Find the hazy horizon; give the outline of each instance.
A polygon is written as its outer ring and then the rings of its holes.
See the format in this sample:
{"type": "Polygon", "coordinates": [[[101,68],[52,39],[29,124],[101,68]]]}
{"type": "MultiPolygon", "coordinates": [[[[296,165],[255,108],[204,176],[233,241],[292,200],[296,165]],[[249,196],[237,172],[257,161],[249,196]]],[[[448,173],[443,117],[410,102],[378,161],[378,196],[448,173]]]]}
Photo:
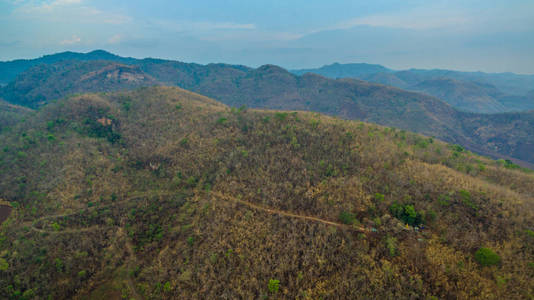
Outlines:
{"type": "MultiPolygon", "coordinates": [[[[212,63],[220,63],[234,65],[243,65],[249,67],[256,68],[264,65],[268,65],[269,63],[254,65],[247,65],[229,62],[215,61],[214,62],[200,63],[193,61],[183,61],[178,59],[148,56],[127,56],[104,49],[96,49],[85,51],[75,51],[67,49],[63,51],[52,53],[48,53],[34,57],[25,57],[6,60],[1,62],[9,62],[19,60],[29,60],[36,59],[51,55],[55,55],[68,52],[87,54],[94,51],[104,51],[121,57],[139,59],[144,59],[148,58],[181,61],[187,63],[196,63],[205,65],[212,63]]],[[[284,66],[279,66],[289,71],[296,70],[315,69],[336,64],[364,64],[379,65],[384,67],[393,71],[401,71],[413,69],[414,70],[446,70],[466,72],[474,72],[472,73],[481,72],[491,74],[508,73],[520,75],[534,75],[534,71],[533,73],[505,72],[489,72],[478,70],[462,70],[446,68],[418,68],[410,67],[402,69],[393,68],[387,65],[379,63],[359,62],[341,62],[336,61],[320,65],[307,66],[299,68],[288,68],[284,66]]]]}
{"type": "Polygon", "coordinates": [[[478,71],[494,73],[509,72],[524,74],[534,74],[534,2],[517,0],[507,1],[394,1],[382,0],[371,3],[364,1],[335,0],[327,4],[319,1],[253,1],[231,0],[224,3],[209,1],[197,1],[193,4],[162,0],[145,3],[141,1],[62,0],[42,1],[18,0],[0,0],[0,60],[28,59],[65,51],[84,52],[101,49],[120,55],[139,58],[152,57],[205,64],[218,62],[255,67],[266,64],[276,64],[288,69],[314,68],[334,63],[362,63],[379,64],[392,69],[449,69],[463,71],[478,71]]]}

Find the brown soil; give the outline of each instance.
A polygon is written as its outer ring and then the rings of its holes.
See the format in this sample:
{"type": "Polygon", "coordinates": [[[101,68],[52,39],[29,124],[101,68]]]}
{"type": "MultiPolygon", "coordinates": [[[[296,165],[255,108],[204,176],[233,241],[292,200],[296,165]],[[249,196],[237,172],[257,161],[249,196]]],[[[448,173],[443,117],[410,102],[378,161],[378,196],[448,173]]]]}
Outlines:
{"type": "Polygon", "coordinates": [[[10,206],[4,205],[0,205],[0,224],[4,222],[9,216],[11,213],[12,209],[10,206]]]}

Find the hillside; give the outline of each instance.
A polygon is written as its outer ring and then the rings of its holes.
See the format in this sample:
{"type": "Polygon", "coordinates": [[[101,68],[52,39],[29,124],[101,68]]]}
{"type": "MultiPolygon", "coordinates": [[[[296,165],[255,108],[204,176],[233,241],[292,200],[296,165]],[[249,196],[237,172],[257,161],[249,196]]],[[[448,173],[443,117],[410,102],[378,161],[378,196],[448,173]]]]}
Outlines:
{"type": "Polygon", "coordinates": [[[13,126],[20,121],[26,118],[32,111],[32,110],[22,106],[14,105],[5,101],[0,98],[0,132],[7,130],[13,126]]]}
{"type": "Polygon", "coordinates": [[[22,59],[10,61],[0,62],[0,85],[6,84],[15,79],[20,74],[35,66],[43,64],[51,64],[67,60],[91,61],[98,60],[110,60],[124,63],[133,61],[133,59],[121,57],[102,50],[97,50],[86,53],[68,52],[63,52],[45,56],[35,59],[22,59]]]}
{"type": "Polygon", "coordinates": [[[111,62],[98,61],[94,62],[67,61],[33,68],[22,74],[1,91],[6,99],[11,99],[13,102],[32,106],[73,93],[80,93],[86,91],[103,91],[161,84],[174,85],[211,97],[231,106],[238,107],[244,105],[255,108],[316,111],[349,119],[355,119],[399,128],[437,137],[448,142],[460,144],[469,149],[496,158],[509,159],[531,168],[534,160],[534,136],[525,122],[516,122],[517,127],[511,127],[506,123],[501,123],[507,117],[495,117],[459,112],[436,98],[419,93],[410,92],[390,87],[352,79],[341,79],[335,80],[312,74],[297,76],[277,66],[267,65],[255,69],[239,66],[220,64],[201,65],[151,59],[145,59],[130,67],[111,62]],[[120,68],[124,68],[142,80],[132,82],[121,80],[111,80],[103,74],[110,74],[108,68],[120,68]],[[480,118],[486,121],[485,128],[491,128],[497,131],[486,130],[481,136],[475,126],[480,118]],[[491,141],[497,137],[501,141],[496,145],[491,141]],[[520,141],[517,137],[516,131],[523,133],[520,141]],[[515,148],[521,143],[521,151],[515,148]],[[88,77],[92,80],[80,80],[88,77]],[[98,73],[103,76],[93,76],[98,73]],[[48,72],[41,72],[42,68],[48,72]]]}
{"type": "MultiPolygon", "coordinates": [[[[395,71],[380,65],[361,63],[343,64],[335,63],[314,69],[291,70],[291,72],[298,75],[309,73],[319,74],[331,78],[355,78],[371,82],[383,84],[417,92],[422,91],[438,98],[463,111],[482,113],[525,111],[534,109],[534,98],[528,94],[534,86],[534,75],[524,75],[509,73],[464,72],[449,70],[425,70],[415,69],[395,71]],[[450,81],[441,85],[435,85],[440,80],[450,81]],[[454,82],[458,87],[451,87],[450,80],[454,82]],[[424,87],[427,81],[432,83],[430,87],[424,87]]],[[[251,68],[240,66],[221,64],[212,64],[205,66],[196,64],[157,59],[138,59],[120,56],[101,50],[96,50],[88,53],[65,52],[49,55],[35,59],[0,62],[0,87],[16,79],[18,75],[28,70],[32,67],[44,64],[47,65],[70,60],[85,61],[106,60],[129,65],[139,65],[146,73],[158,78],[162,82],[168,85],[189,86],[196,86],[199,79],[210,77],[214,82],[225,76],[230,80],[235,76],[234,72],[249,72],[251,68]],[[181,75],[176,79],[177,72],[181,75]]]]}
{"type": "Polygon", "coordinates": [[[448,78],[436,78],[422,81],[407,89],[425,93],[436,97],[443,100],[452,106],[461,110],[466,111],[488,113],[496,113],[506,111],[505,105],[498,100],[501,96],[499,91],[492,85],[473,82],[460,81],[448,78]]]}
{"type": "Polygon", "coordinates": [[[463,72],[451,70],[446,70],[436,69],[430,70],[410,69],[409,72],[415,75],[411,76],[423,76],[426,78],[433,78],[446,77],[459,80],[481,82],[491,84],[495,86],[504,93],[512,95],[526,95],[534,86],[534,74],[527,75],[510,73],[496,73],[474,72],[463,72]]]}
{"type": "Polygon", "coordinates": [[[469,112],[484,113],[523,111],[534,109],[534,100],[527,94],[534,86],[534,75],[521,75],[510,73],[463,72],[448,70],[421,70],[415,69],[396,71],[391,70],[377,64],[373,69],[369,69],[365,64],[333,64],[314,69],[296,70],[291,71],[296,74],[301,74],[308,72],[322,75],[331,78],[355,78],[371,82],[393,86],[407,90],[421,92],[437,97],[458,109],[469,112]]]}
{"type": "MultiPolygon", "coordinates": [[[[534,150],[534,144],[531,138],[532,134],[532,128],[534,128],[534,111],[528,112],[487,115],[471,115],[468,122],[463,123],[463,130],[469,132],[473,132],[472,140],[475,144],[484,145],[486,149],[492,149],[496,152],[503,153],[507,153],[512,157],[527,157],[531,156],[534,150]]],[[[474,152],[477,149],[473,148],[474,152]]]]}
{"type": "Polygon", "coordinates": [[[204,97],[176,88],[159,87],[128,92],[74,96],[43,107],[32,119],[17,125],[11,131],[0,134],[5,149],[0,153],[0,196],[15,208],[0,230],[0,294],[2,298],[72,298],[77,299],[170,298],[335,298],[341,296],[352,298],[530,298],[534,292],[533,174],[523,172],[507,162],[496,162],[430,138],[390,128],[342,120],[307,112],[278,112],[231,108],[204,97]]]}
{"type": "Polygon", "coordinates": [[[157,81],[141,71],[138,67],[134,66],[124,65],[107,61],[62,61],[54,64],[43,64],[32,68],[21,74],[13,81],[0,90],[0,96],[9,101],[19,104],[35,108],[48,102],[71,94],[89,92],[110,91],[137,88],[143,86],[157,85],[157,81]]]}

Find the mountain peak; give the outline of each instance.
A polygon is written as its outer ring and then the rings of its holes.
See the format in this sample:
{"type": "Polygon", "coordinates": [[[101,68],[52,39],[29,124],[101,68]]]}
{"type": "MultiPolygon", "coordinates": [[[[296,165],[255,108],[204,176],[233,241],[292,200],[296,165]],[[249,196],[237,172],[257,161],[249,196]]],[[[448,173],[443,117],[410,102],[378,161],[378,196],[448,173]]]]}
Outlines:
{"type": "Polygon", "coordinates": [[[116,56],[116,55],[104,50],[100,49],[98,49],[91,51],[86,53],[86,54],[97,55],[97,54],[100,55],[111,55],[116,56]]]}
{"type": "Polygon", "coordinates": [[[281,67],[274,65],[270,64],[266,64],[257,68],[256,70],[260,72],[275,73],[287,73],[289,72],[285,69],[281,67]]]}
{"type": "Polygon", "coordinates": [[[323,65],[322,67],[315,69],[304,69],[291,71],[296,74],[301,75],[305,73],[314,73],[333,78],[337,78],[358,77],[363,75],[379,73],[384,73],[391,72],[391,70],[381,65],[364,63],[357,63],[341,64],[337,62],[329,65],[323,65]]]}

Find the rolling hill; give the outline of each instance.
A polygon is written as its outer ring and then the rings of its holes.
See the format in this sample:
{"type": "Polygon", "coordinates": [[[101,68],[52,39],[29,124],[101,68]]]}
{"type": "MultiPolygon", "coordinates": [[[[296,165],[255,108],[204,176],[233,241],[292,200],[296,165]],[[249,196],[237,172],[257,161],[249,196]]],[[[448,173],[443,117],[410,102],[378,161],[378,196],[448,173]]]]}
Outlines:
{"type": "Polygon", "coordinates": [[[17,76],[16,80],[3,87],[0,93],[6,100],[19,104],[35,108],[40,106],[52,100],[57,99],[72,94],[87,92],[110,91],[127,89],[131,89],[143,86],[155,85],[157,82],[137,67],[106,61],[74,61],[70,60],[52,64],[43,64],[32,68],[28,71],[17,76]]]}
{"type": "Polygon", "coordinates": [[[13,80],[19,75],[32,67],[44,64],[51,64],[67,60],[91,61],[98,60],[107,60],[125,63],[134,61],[134,59],[121,57],[102,50],[96,50],[87,53],[67,52],[63,52],[45,56],[35,59],[22,59],[10,61],[0,62],[0,85],[3,85],[7,84],[13,80]]]}
{"type": "Polygon", "coordinates": [[[50,65],[42,65],[29,69],[0,91],[2,97],[15,103],[35,107],[42,103],[72,94],[87,91],[109,91],[162,84],[178,86],[218,100],[230,106],[239,107],[244,105],[255,108],[316,111],[349,119],[371,122],[417,132],[436,137],[451,143],[460,144],[473,151],[496,158],[508,159],[528,167],[534,167],[534,136],[530,132],[529,113],[507,115],[496,117],[460,112],[438,99],[427,95],[353,79],[332,79],[312,74],[297,76],[275,65],[266,65],[255,69],[239,66],[220,64],[202,65],[151,59],[137,61],[135,65],[127,66],[113,62],[99,61],[63,61],[50,65]],[[113,73],[118,68],[140,80],[131,81],[106,75],[113,73]],[[514,127],[504,122],[509,118],[519,118],[514,127]],[[479,131],[480,120],[484,120],[484,135],[479,131]]]}
{"type": "Polygon", "coordinates": [[[499,101],[500,93],[494,86],[487,84],[483,84],[475,82],[468,82],[460,81],[448,78],[436,78],[422,81],[407,89],[432,95],[443,100],[452,106],[461,110],[466,111],[490,113],[495,113],[502,112],[507,110],[504,104],[499,101]]]}
{"type": "Polygon", "coordinates": [[[534,85],[534,75],[521,75],[510,73],[463,72],[447,70],[422,70],[414,69],[397,71],[391,70],[379,65],[373,65],[371,69],[365,64],[333,64],[314,69],[293,70],[292,72],[299,75],[310,73],[319,74],[331,78],[355,78],[371,82],[393,86],[407,90],[421,92],[437,97],[460,110],[479,113],[489,113],[534,110],[534,99],[527,94],[534,85]]]}
{"type": "Polygon", "coordinates": [[[0,98],[0,132],[7,130],[30,115],[32,112],[32,110],[26,107],[15,105],[5,101],[0,98]]]}
{"type": "MultiPolygon", "coordinates": [[[[529,94],[534,87],[534,75],[524,75],[509,73],[464,72],[449,70],[427,70],[415,69],[396,71],[380,65],[363,63],[343,64],[335,63],[318,68],[312,69],[291,70],[291,72],[298,75],[309,73],[319,74],[333,79],[342,78],[354,78],[396,87],[412,91],[421,91],[441,99],[456,108],[464,111],[482,113],[509,112],[534,110],[534,98],[529,94]]],[[[166,84],[175,85],[178,80],[184,86],[184,80],[195,87],[194,79],[190,78],[191,72],[199,72],[199,77],[214,76],[219,76],[225,73],[224,69],[234,69],[246,72],[253,69],[243,66],[220,64],[210,64],[206,73],[204,66],[196,64],[157,59],[138,59],[120,56],[101,50],[96,50],[88,53],[65,52],[49,55],[34,59],[0,62],[0,87],[5,85],[14,80],[20,74],[35,66],[53,64],[59,62],[71,60],[85,61],[106,60],[129,65],[139,65],[149,74],[153,75],[166,84]],[[177,72],[184,72],[183,76],[188,78],[174,78],[177,72]],[[210,73],[217,67],[221,73],[210,73]]]]}
{"type": "Polygon", "coordinates": [[[494,161],[431,138],[388,127],[343,120],[311,112],[271,111],[232,108],[200,95],[173,87],[151,87],[132,91],[71,96],[43,106],[32,118],[0,134],[4,149],[0,154],[0,197],[14,209],[0,229],[0,298],[138,299],[251,298],[291,299],[348,298],[434,298],[511,299],[530,298],[534,293],[534,189],[534,175],[503,161],[494,161]]]}

